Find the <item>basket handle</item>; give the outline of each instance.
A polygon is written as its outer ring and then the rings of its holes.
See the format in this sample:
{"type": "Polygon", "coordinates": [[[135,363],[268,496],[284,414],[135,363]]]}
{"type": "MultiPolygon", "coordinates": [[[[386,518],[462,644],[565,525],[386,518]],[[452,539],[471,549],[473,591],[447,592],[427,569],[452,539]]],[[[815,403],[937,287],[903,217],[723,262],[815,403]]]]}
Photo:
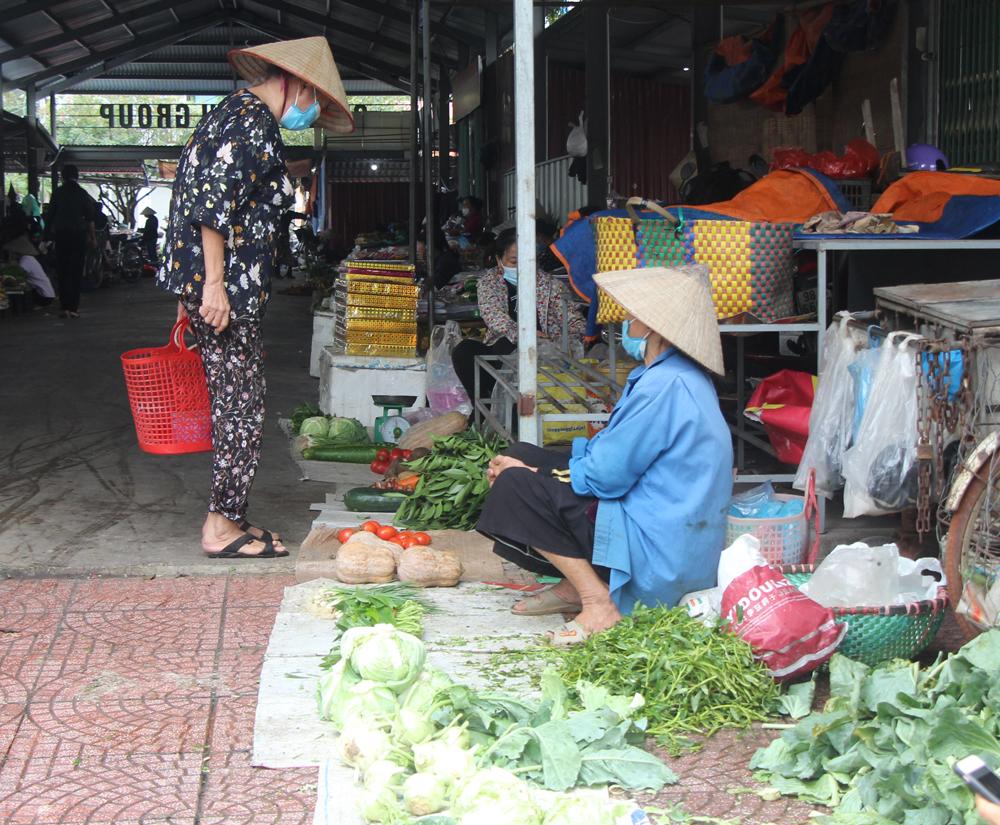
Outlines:
{"type": "Polygon", "coordinates": [[[177,321],[173,327],[167,344],[172,344],[176,350],[180,351],[185,350],[191,351],[197,349],[197,342],[187,347],[184,342],[184,334],[189,331],[189,319],[185,317],[177,321]]]}
{"type": "Polygon", "coordinates": [[[644,198],[632,196],[626,201],[626,210],[634,223],[637,223],[640,219],[634,207],[654,212],[659,215],[667,221],[672,227],[676,228],[679,224],[677,218],[675,217],[657,202],[648,200],[644,198]]]}
{"type": "Polygon", "coordinates": [[[809,473],[807,485],[805,507],[805,516],[807,523],[812,520],[813,524],[814,540],[808,552],[806,562],[810,565],[815,565],[821,543],[818,499],[816,495],[815,467],[809,473]]]}

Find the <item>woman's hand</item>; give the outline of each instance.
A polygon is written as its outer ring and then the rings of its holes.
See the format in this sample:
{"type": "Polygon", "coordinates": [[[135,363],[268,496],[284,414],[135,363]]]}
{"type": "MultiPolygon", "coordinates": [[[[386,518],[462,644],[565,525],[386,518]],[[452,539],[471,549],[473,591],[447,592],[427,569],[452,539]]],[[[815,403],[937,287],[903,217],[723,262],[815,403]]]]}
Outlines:
{"type": "Polygon", "coordinates": [[[1000,825],[1000,806],[988,801],[982,797],[977,795],[977,809],[980,816],[990,825],[1000,825]]]}
{"type": "Polygon", "coordinates": [[[487,470],[487,477],[491,487],[501,473],[507,469],[521,467],[537,473],[537,468],[531,467],[519,460],[505,455],[498,455],[492,459],[487,470]]]}
{"type": "Polygon", "coordinates": [[[203,288],[202,303],[199,309],[199,313],[206,322],[215,329],[216,333],[222,333],[228,326],[230,322],[230,303],[223,284],[207,282],[203,288]]]}

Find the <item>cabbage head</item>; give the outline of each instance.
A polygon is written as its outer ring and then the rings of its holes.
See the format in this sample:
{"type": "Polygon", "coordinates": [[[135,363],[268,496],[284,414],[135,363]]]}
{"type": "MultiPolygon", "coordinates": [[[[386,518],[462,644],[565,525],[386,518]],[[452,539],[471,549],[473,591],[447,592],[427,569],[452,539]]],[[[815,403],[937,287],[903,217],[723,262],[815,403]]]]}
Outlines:
{"type": "Polygon", "coordinates": [[[408,812],[415,816],[425,816],[440,812],[448,806],[448,796],[449,784],[447,780],[437,775],[425,773],[416,773],[408,776],[403,785],[402,792],[404,803],[408,812]]]}
{"type": "Polygon", "coordinates": [[[329,424],[328,419],[324,416],[315,416],[306,419],[302,422],[299,432],[299,436],[314,436],[320,438],[326,438],[329,430],[329,424]]]}
{"type": "Polygon", "coordinates": [[[362,678],[376,682],[398,693],[402,693],[416,681],[423,668],[426,652],[423,642],[414,636],[399,630],[390,624],[381,624],[371,627],[354,627],[347,630],[341,639],[341,655],[362,678]]]}
{"type": "Polygon", "coordinates": [[[630,821],[630,815],[635,806],[628,803],[610,801],[584,796],[561,796],[548,807],[542,825],[616,825],[621,821],[630,821]]]}
{"type": "Polygon", "coordinates": [[[401,707],[393,725],[393,736],[406,744],[412,746],[430,739],[437,729],[435,723],[421,711],[411,709],[407,707],[401,707]]]}
{"type": "Polygon", "coordinates": [[[461,779],[474,773],[476,769],[476,755],[474,751],[466,749],[458,745],[439,740],[431,741],[413,745],[414,764],[418,772],[432,773],[453,781],[461,779]]]}
{"type": "Polygon", "coordinates": [[[395,717],[399,709],[398,701],[395,694],[389,689],[377,683],[367,680],[361,680],[349,688],[343,712],[343,718],[348,719],[356,716],[382,720],[389,720],[395,717]]]}
{"type": "Polygon", "coordinates": [[[335,666],[321,675],[318,681],[317,695],[319,714],[322,719],[333,722],[338,730],[343,727],[345,717],[344,710],[352,688],[360,682],[360,678],[350,667],[346,659],[341,659],[335,666]]]}
{"type": "Polygon", "coordinates": [[[328,429],[326,434],[328,443],[341,444],[367,444],[370,440],[366,429],[358,420],[351,418],[340,418],[336,417],[329,420],[328,429]]]}
{"type": "Polygon", "coordinates": [[[437,694],[453,684],[452,680],[443,672],[432,666],[426,666],[412,686],[402,695],[400,701],[401,707],[424,714],[431,714],[437,694]]]}
{"type": "Polygon", "coordinates": [[[400,822],[406,821],[406,813],[399,801],[396,792],[388,788],[380,789],[363,789],[360,793],[358,799],[359,812],[367,823],[383,823],[387,825],[395,825],[400,822]]]}
{"type": "Polygon", "coordinates": [[[500,768],[493,767],[479,771],[467,779],[457,790],[451,812],[460,825],[541,825],[544,817],[528,785],[510,772],[500,768]]]}

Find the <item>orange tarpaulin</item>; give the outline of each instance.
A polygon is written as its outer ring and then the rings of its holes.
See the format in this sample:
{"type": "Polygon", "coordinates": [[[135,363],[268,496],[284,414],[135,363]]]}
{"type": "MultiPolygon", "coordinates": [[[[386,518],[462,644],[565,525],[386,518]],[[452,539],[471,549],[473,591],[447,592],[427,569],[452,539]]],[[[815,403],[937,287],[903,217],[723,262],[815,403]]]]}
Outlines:
{"type": "Polygon", "coordinates": [[[910,221],[932,223],[941,219],[945,207],[953,196],[960,195],[989,196],[1000,196],[1000,181],[966,175],[932,171],[910,173],[890,186],[878,200],[872,209],[873,213],[891,213],[897,223],[910,221]]]}
{"type": "Polygon", "coordinates": [[[838,208],[836,201],[824,185],[812,175],[803,170],[779,170],[769,174],[738,194],[729,201],[683,208],[716,213],[740,220],[754,221],[802,223],[817,214],[838,208]]]}

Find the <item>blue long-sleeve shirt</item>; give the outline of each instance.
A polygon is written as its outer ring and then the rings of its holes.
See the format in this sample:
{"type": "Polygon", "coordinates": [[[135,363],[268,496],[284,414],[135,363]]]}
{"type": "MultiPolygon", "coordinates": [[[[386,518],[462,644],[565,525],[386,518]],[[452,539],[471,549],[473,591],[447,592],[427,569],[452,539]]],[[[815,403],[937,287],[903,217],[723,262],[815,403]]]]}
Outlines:
{"type": "Polygon", "coordinates": [[[685,593],[715,586],[719,559],[724,545],[726,512],[732,491],[732,444],[712,382],[702,368],[672,347],[649,365],[634,369],[606,427],[592,439],[575,439],[569,472],[574,492],[598,498],[593,563],[611,569],[610,592],[621,612],[628,614],[636,604],[674,606],[685,593]]]}

